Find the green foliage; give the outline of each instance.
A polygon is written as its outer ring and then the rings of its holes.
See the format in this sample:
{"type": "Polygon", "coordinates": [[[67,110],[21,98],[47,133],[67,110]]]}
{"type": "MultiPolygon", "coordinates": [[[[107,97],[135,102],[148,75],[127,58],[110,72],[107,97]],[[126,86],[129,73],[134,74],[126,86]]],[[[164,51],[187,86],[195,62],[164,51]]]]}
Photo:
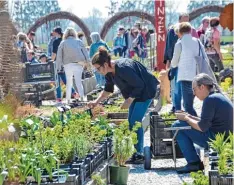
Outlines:
{"type": "Polygon", "coordinates": [[[100,139],[101,140],[105,139],[103,138],[107,136],[107,137],[112,135],[113,133],[111,126],[110,127],[108,119],[104,118],[106,117],[100,116],[91,122],[92,126],[98,126],[98,130],[99,130],[103,131],[102,136],[100,139]]]}
{"type": "Polygon", "coordinates": [[[57,0],[51,1],[53,0],[45,1],[37,1],[23,0],[25,1],[19,0],[21,1],[14,1],[13,5],[12,6],[12,11],[13,15],[12,16],[14,21],[26,32],[29,28],[29,26],[33,25],[34,22],[41,17],[53,12],[57,12],[60,11],[60,8],[57,0]]]}
{"type": "Polygon", "coordinates": [[[207,185],[209,184],[209,180],[208,176],[205,176],[202,171],[197,171],[199,172],[191,172],[190,174],[193,180],[193,185],[207,185]]]}
{"type": "Polygon", "coordinates": [[[104,107],[105,112],[128,112],[128,109],[121,109],[120,106],[116,105],[108,105],[104,107]]]}
{"type": "Polygon", "coordinates": [[[234,167],[233,163],[230,166],[228,163],[228,160],[230,160],[233,162],[233,156],[234,158],[233,143],[233,135],[230,131],[229,133],[229,135],[225,140],[225,134],[222,134],[218,133],[213,141],[212,139],[210,143],[209,141],[209,145],[216,151],[217,151],[219,157],[218,162],[218,171],[220,175],[224,175],[231,174],[233,171],[234,167]]]}
{"type": "Polygon", "coordinates": [[[95,184],[96,185],[106,185],[106,183],[104,179],[102,179],[102,177],[100,175],[96,174],[95,175],[91,175],[93,176],[91,177],[95,184]]]}
{"type": "Polygon", "coordinates": [[[0,185],[3,185],[3,183],[8,173],[6,172],[8,171],[0,171],[0,185]]]}
{"type": "Polygon", "coordinates": [[[83,159],[88,153],[91,149],[92,145],[89,140],[89,138],[83,134],[79,134],[78,136],[73,139],[73,145],[75,149],[75,153],[79,159],[83,159]]]}
{"type": "MultiPolygon", "coordinates": [[[[200,1],[192,0],[194,1],[190,1],[187,8],[187,11],[190,12],[198,8],[200,8],[204,6],[211,5],[218,5],[223,6],[233,1],[231,0],[220,1],[218,0],[212,0],[200,1]]],[[[213,17],[218,17],[219,15],[219,13],[213,12],[208,12],[210,13],[205,13],[200,15],[200,16],[195,19],[191,21],[191,24],[196,28],[198,28],[200,26],[202,18],[206,16],[213,17]]]]}
{"type": "Polygon", "coordinates": [[[0,129],[3,131],[7,130],[8,126],[9,126],[8,119],[8,115],[4,115],[1,119],[0,117],[0,129]]]}
{"type": "Polygon", "coordinates": [[[134,154],[135,150],[134,145],[137,144],[137,136],[136,131],[141,127],[141,123],[136,123],[132,130],[130,132],[129,128],[129,124],[128,121],[125,121],[118,127],[114,130],[113,140],[114,150],[114,156],[118,165],[120,166],[124,166],[126,161],[134,154]]]}
{"type": "MultiPolygon", "coordinates": [[[[159,115],[164,119],[176,119],[176,118],[175,114],[164,113],[159,115]]],[[[165,124],[167,125],[171,125],[175,122],[173,121],[165,121],[165,124]]]]}
{"type": "Polygon", "coordinates": [[[54,111],[52,115],[50,117],[50,121],[52,124],[52,126],[55,126],[57,124],[61,124],[61,114],[59,112],[55,111],[54,111]]]}
{"type": "Polygon", "coordinates": [[[225,134],[218,133],[218,135],[217,133],[214,140],[210,139],[212,141],[210,142],[209,143],[210,147],[214,149],[219,155],[223,152],[221,151],[224,151],[226,144],[228,140],[228,137],[225,141],[225,134]]]}

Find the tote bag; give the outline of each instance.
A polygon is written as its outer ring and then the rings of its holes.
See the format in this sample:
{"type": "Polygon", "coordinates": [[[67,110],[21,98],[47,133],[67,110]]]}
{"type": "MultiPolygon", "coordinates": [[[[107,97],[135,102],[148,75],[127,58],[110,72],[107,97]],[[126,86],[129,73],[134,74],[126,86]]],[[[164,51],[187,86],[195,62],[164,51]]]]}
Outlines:
{"type": "Polygon", "coordinates": [[[199,52],[198,56],[195,56],[196,66],[196,72],[197,74],[204,73],[208,75],[212,78],[215,83],[217,83],[217,81],[213,72],[209,64],[208,57],[206,56],[205,58],[206,53],[202,50],[200,41],[198,39],[199,48],[199,52]]]}

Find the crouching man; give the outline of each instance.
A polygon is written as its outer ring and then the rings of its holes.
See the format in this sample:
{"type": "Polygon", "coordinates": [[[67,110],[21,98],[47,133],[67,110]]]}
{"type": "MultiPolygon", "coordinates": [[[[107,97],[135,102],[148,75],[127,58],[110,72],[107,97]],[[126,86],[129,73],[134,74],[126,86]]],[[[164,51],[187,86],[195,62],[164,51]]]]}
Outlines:
{"type": "Polygon", "coordinates": [[[202,109],[200,118],[198,117],[192,116],[185,112],[177,112],[176,115],[178,119],[173,125],[173,127],[191,126],[193,128],[189,130],[180,130],[177,135],[176,139],[183,154],[188,164],[184,167],[176,171],[179,173],[189,173],[193,171],[203,170],[204,166],[195,150],[194,143],[204,148],[208,149],[208,142],[210,139],[214,139],[217,133],[226,133],[228,136],[229,131],[233,132],[233,106],[230,100],[222,94],[220,89],[218,85],[206,74],[202,73],[195,77],[192,83],[193,92],[196,97],[203,101],[202,109]]]}

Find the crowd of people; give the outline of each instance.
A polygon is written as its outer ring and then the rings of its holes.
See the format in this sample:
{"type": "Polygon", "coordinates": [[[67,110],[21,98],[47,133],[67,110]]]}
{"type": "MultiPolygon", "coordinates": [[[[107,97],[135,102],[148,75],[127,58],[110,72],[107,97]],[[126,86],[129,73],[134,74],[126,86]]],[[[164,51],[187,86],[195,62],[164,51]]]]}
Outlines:
{"type": "MultiPolygon", "coordinates": [[[[21,54],[21,60],[23,63],[27,62],[31,64],[36,64],[45,63],[49,61],[55,61],[58,73],[57,72],[58,79],[56,93],[56,99],[58,102],[62,102],[61,81],[66,85],[66,100],[70,102],[71,98],[79,98],[83,99],[84,91],[82,86],[81,79],[83,69],[87,67],[86,65],[98,50],[99,46],[104,46],[108,51],[110,53],[115,55],[119,54],[119,57],[133,58],[135,54],[140,58],[145,58],[147,55],[147,44],[149,41],[151,30],[150,31],[145,27],[141,27],[140,23],[137,22],[131,29],[126,30],[124,27],[120,26],[117,31],[117,37],[114,38],[113,43],[113,48],[109,47],[106,42],[102,40],[98,32],[92,32],[90,36],[92,41],[91,45],[87,47],[84,46],[84,41],[83,39],[84,35],[81,31],[77,33],[74,29],[67,28],[63,34],[63,30],[59,27],[54,28],[50,35],[50,39],[48,43],[47,53],[39,53],[37,52],[39,48],[35,44],[35,32],[31,32],[27,35],[21,32],[17,34],[17,39],[16,46],[20,48],[21,54]],[[75,79],[75,83],[78,92],[76,92],[74,87],[72,87],[72,81],[73,77],[75,79]],[[71,73],[70,74],[70,69],[77,69],[71,73]],[[86,61],[86,63],[81,64],[81,60],[86,61]],[[80,55],[84,56],[86,57],[81,58],[80,55]],[[78,67],[77,65],[78,62],[80,62],[78,67]]],[[[105,77],[97,72],[95,68],[91,68],[94,74],[97,82],[97,88],[103,87],[105,83],[105,77]]]]}
{"type": "Polygon", "coordinates": [[[125,29],[124,27],[120,27],[118,30],[117,34],[113,41],[113,51],[115,56],[119,55],[120,57],[124,56],[123,57],[133,58],[135,54],[140,58],[144,59],[145,58],[147,57],[147,42],[148,44],[150,38],[150,34],[154,32],[146,27],[142,27],[141,28],[140,23],[136,23],[135,26],[130,29],[126,30],[125,29]]]}
{"type": "Polygon", "coordinates": [[[176,138],[180,148],[187,162],[186,166],[176,171],[179,173],[188,173],[194,171],[203,170],[204,166],[200,158],[195,149],[194,144],[207,149],[209,140],[215,138],[216,133],[225,133],[227,137],[228,133],[233,131],[233,104],[222,92],[217,83],[217,81],[213,72],[220,72],[224,67],[222,61],[223,58],[220,49],[220,31],[218,30],[219,22],[219,18],[215,17],[214,18],[204,17],[198,30],[194,29],[189,22],[189,14],[181,14],[179,17],[179,22],[169,28],[167,36],[164,56],[164,60],[171,84],[171,94],[173,109],[172,107],[171,113],[175,113],[178,119],[172,126],[175,127],[191,126],[193,128],[189,130],[180,130],[176,138]],[[193,106],[195,96],[199,99],[203,101],[201,115],[199,118],[193,106]],[[199,64],[201,69],[208,69],[203,73],[199,74],[197,58],[201,56],[203,61],[199,64]]]}
{"type": "Polygon", "coordinates": [[[209,64],[213,72],[220,72],[223,68],[222,58],[222,54],[220,50],[220,32],[218,29],[219,23],[219,19],[215,17],[213,18],[205,17],[202,19],[202,23],[198,30],[194,29],[189,22],[189,14],[181,14],[179,17],[179,23],[176,24],[170,27],[168,31],[165,50],[164,55],[164,62],[166,65],[166,69],[170,69],[171,81],[171,92],[173,107],[171,113],[181,109],[181,100],[183,99],[184,106],[186,107],[186,111],[194,115],[196,115],[193,108],[193,100],[194,98],[192,90],[192,80],[196,75],[197,69],[196,65],[195,56],[199,55],[203,55],[208,58],[209,64]]]}
{"type": "MultiPolygon", "coordinates": [[[[178,170],[178,173],[186,173],[205,169],[194,147],[194,143],[200,146],[207,148],[209,139],[213,139],[217,133],[227,133],[233,130],[233,106],[229,99],[224,96],[218,85],[216,80],[212,74],[217,71],[219,72],[224,68],[222,62],[222,54],[220,50],[220,33],[218,29],[219,19],[204,17],[201,25],[198,30],[194,29],[189,22],[189,15],[184,13],[179,16],[178,23],[170,27],[168,30],[164,55],[164,60],[170,81],[172,105],[173,105],[171,112],[176,114],[178,119],[172,127],[191,126],[191,130],[180,130],[176,139],[183,154],[188,163],[186,166],[178,170]],[[199,118],[193,106],[195,96],[203,101],[201,116],[199,118]],[[204,73],[198,72],[196,58],[201,55],[204,60],[202,64],[209,70],[204,73]]],[[[142,27],[136,23],[134,27],[128,30],[122,27],[119,28],[113,43],[113,49],[110,49],[106,42],[102,40],[98,32],[92,32],[90,36],[92,43],[89,48],[85,47],[83,40],[84,34],[76,32],[73,28],[67,28],[64,33],[60,27],[55,28],[51,34],[51,39],[48,44],[48,53],[40,55],[38,61],[34,52],[35,46],[34,41],[35,33],[25,34],[19,33],[17,37],[18,39],[17,46],[25,49],[22,55],[23,60],[34,64],[39,62],[44,63],[50,58],[55,63],[58,74],[58,84],[56,96],[58,102],[62,100],[61,93],[60,79],[66,86],[66,101],[71,102],[71,95],[82,100],[85,95],[81,81],[82,71],[89,67],[90,61],[99,87],[104,86],[103,90],[98,98],[88,104],[90,108],[93,108],[110,95],[114,90],[114,85],[117,85],[125,100],[121,107],[123,109],[129,109],[128,118],[131,130],[136,122],[141,122],[156,93],[157,86],[159,83],[155,76],[151,74],[144,65],[137,61],[132,59],[135,53],[138,57],[143,58],[147,56],[146,47],[150,37],[150,33],[146,27],[142,27]],[[111,55],[112,51],[116,57],[118,54],[121,58],[117,60],[113,60],[111,55]],[[72,86],[74,77],[78,93],[72,86]]],[[[137,132],[138,144],[135,146],[136,152],[128,162],[131,163],[138,163],[144,161],[143,150],[144,133],[142,126],[137,132]]]]}

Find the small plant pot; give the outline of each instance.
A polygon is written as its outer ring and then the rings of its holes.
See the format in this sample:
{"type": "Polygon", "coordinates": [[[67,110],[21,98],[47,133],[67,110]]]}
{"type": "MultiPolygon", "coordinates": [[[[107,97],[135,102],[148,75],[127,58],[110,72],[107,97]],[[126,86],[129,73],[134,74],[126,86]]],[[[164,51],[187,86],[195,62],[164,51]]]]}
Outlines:
{"type": "Polygon", "coordinates": [[[129,174],[130,167],[115,166],[113,165],[114,166],[109,166],[110,174],[110,184],[126,185],[127,185],[127,182],[129,174]]]}

